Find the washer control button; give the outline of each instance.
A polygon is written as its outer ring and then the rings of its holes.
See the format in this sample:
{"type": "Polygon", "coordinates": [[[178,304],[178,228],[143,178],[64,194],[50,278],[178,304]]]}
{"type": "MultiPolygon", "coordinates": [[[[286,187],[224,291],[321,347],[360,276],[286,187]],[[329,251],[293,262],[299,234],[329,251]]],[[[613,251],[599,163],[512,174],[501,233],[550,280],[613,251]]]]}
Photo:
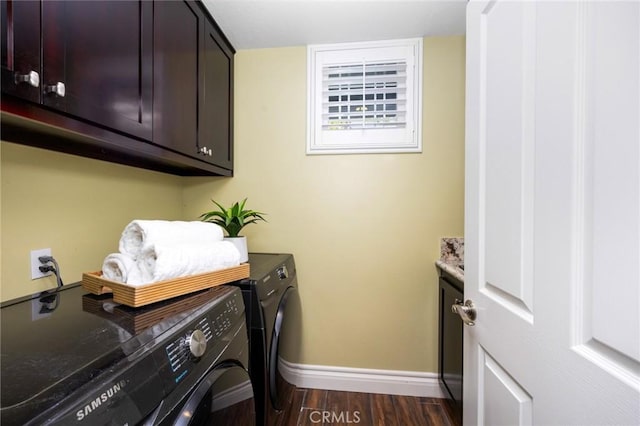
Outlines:
{"type": "Polygon", "coordinates": [[[279,278],[281,280],[288,278],[289,275],[286,266],[283,266],[279,268],[276,271],[279,278]]]}

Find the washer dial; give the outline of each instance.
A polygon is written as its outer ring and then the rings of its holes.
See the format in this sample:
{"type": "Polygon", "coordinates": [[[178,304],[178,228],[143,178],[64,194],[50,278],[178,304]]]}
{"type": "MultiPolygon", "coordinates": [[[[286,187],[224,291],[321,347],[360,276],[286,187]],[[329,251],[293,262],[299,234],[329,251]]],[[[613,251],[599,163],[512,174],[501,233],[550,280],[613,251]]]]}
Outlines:
{"type": "Polygon", "coordinates": [[[186,345],[188,345],[190,352],[193,356],[197,358],[201,357],[205,353],[207,345],[207,340],[205,334],[201,330],[197,329],[187,336],[185,340],[186,345]]]}

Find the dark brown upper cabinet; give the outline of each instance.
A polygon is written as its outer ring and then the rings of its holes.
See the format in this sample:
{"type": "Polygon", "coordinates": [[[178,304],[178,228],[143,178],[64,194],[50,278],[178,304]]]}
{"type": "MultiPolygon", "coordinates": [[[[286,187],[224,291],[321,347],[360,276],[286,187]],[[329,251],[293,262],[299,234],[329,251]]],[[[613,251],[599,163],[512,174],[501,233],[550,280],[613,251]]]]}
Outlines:
{"type": "Polygon", "coordinates": [[[125,164],[182,175],[233,175],[232,149],[233,49],[200,2],[127,0],[58,1],[0,0],[2,44],[2,136],[4,140],[125,164]]]}
{"type": "Polygon", "coordinates": [[[194,1],[157,2],[154,6],[154,142],[199,160],[210,163],[228,170],[232,170],[232,100],[233,50],[207,16],[206,12],[194,1]]]}
{"type": "Polygon", "coordinates": [[[40,48],[40,28],[41,18],[39,1],[1,1],[0,6],[1,53],[2,91],[29,101],[40,102],[40,79],[41,71],[40,48]]]}
{"type": "Polygon", "coordinates": [[[205,20],[203,48],[201,52],[201,64],[203,68],[203,86],[201,104],[199,143],[199,148],[207,147],[212,157],[211,162],[228,169],[233,169],[233,83],[232,79],[233,73],[233,52],[222,36],[220,30],[212,24],[210,20],[205,20]]]}
{"type": "Polygon", "coordinates": [[[46,1],[42,1],[42,88],[44,105],[127,134],[150,140],[152,136],[152,68],[151,60],[152,48],[152,3],[145,1],[46,1]]]}
{"type": "Polygon", "coordinates": [[[2,77],[3,91],[25,100],[42,104],[50,108],[139,138],[151,140],[152,134],[152,3],[141,1],[21,1],[2,1],[2,77]]]}
{"type": "Polygon", "coordinates": [[[153,56],[154,68],[153,88],[154,92],[154,142],[168,148],[190,156],[196,156],[196,147],[198,131],[199,67],[199,57],[200,35],[202,31],[202,18],[197,4],[179,1],[157,2],[154,8],[154,52],[153,56]]]}

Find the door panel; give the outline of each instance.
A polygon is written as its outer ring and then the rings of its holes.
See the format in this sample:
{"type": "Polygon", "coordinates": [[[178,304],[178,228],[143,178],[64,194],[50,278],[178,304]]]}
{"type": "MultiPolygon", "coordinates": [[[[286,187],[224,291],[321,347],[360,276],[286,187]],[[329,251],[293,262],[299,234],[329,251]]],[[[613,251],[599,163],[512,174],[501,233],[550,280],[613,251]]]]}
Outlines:
{"type": "Polygon", "coordinates": [[[636,2],[537,2],[471,1],[467,11],[467,77],[465,247],[465,297],[474,301],[477,313],[475,327],[465,327],[464,382],[464,424],[640,424],[640,410],[640,150],[640,5],[636,2]]]}
{"type": "Polygon", "coordinates": [[[42,2],[43,30],[43,73],[42,77],[43,103],[48,106],[114,129],[149,140],[152,134],[151,87],[152,6],[150,2],[129,0],[116,2],[95,0],[79,2],[57,1],[42,2]],[[64,97],[48,91],[47,87],[63,82],[65,89],[64,97]]]}
{"type": "Polygon", "coordinates": [[[481,350],[479,371],[480,371],[483,392],[481,394],[482,400],[480,405],[483,409],[482,416],[482,423],[489,425],[533,425],[532,398],[489,354],[481,350]]]}
{"type": "Polygon", "coordinates": [[[199,147],[206,147],[212,150],[212,156],[207,160],[217,165],[230,169],[232,168],[232,114],[233,84],[231,80],[232,74],[232,53],[225,48],[218,32],[208,21],[205,26],[204,45],[204,50],[201,56],[204,69],[204,95],[201,101],[201,125],[199,133],[199,147]]]}
{"type": "Polygon", "coordinates": [[[482,30],[485,35],[486,59],[482,85],[487,88],[482,111],[486,115],[485,134],[480,143],[484,159],[484,184],[481,188],[481,196],[485,205],[484,226],[481,231],[484,236],[485,252],[483,289],[488,296],[520,316],[531,322],[533,311],[533,292],[531,280],[532,226],[533,140],[534,85],[531,71],[535,48],[533,36],[535,17],[530,3],[495,3],[483,15],[482,30]]]}
{"type": "Polygon", "coordinates": [[[27,75],[31,72],[36,72],[41,81],[40,38],[40,0],[4,0],[0,2],[1,62],[1,69],[2,75],[1,86],[3,92],[34,102],[40,102],[41,83],[34,85],[23,82],[16,82],[16,75],[27,75]]]}
{"type": "Polygon", "coordinates": [[[579,200],[576,213],[579,219],[578,237],[580,242],[576,264],[585,279],[576,285],[578,316],[575,320],[578,334],[576,349],[601,366],[613,372],[620,370],[621,377],[637,375],[640,370],[640,314],[637,303],[640,298],[640,246],[639,242],[640,228],[640,143],[639,116],[640,68],[638,50],[640,35],[637,5],[629,4],[612,9],[596,3],[584,11],[583,36],[585,45],[584,56],[585,69],[579,100],[584,106],[578,119],[582,138],[577,140],[582,162],[577,170],[579,185],[577,189],[579,200]],[[627,45],[620,43],[620,39],[637,41],[627,45]],[[612,294],[625,296],[613,298],[612,294]]]}
{"type": "Polygon", "coordinates": [[[439,364],[440,380],[444,385],[448,392],[450,397],[456,402],[457,414],[462,413],[462,397],[463,369],[462,358],[463,350],[462,346],[463,338],[463,324],[451,310],[451,306],[463,299],[463,293],[452,285],[445,278],[440,278],[439,287],[440,318],[439,319],[439,346],[440,350],[439,357],[439,364]]]}
{"type": "Polygon", "coordinates": [[[156,2],[154,6],[154,81],[153,85],[154,125],[154,142],[183,154],[201,158],[197,151],[199,121],[198,116],[198,105],[200,82],[198,54],[201,45],[202,21],[198,7],[195,3],[182,1],[156,2]]]}

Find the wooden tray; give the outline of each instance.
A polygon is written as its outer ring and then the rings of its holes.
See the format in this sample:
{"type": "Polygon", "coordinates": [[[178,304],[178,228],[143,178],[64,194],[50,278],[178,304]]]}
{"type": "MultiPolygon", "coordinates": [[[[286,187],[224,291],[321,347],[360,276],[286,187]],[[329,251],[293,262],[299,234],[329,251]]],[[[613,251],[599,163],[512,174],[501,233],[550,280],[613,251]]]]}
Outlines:
{"type": "Polygon", "coordinates": [[[143,306],[200,290],[228,283],[249,277],[250,267],[247,262],[238,266],[201,274],[136,286],[129,285],[102,278],[102,271],[83,273],[82,286],[91,293],[99,295],[112,292],[114,302],[133,307],[143,306]]]}
{"type": "Polygon", "coordinates": [[[83,311],[89,312],[111,321],[134,335],[160,322],[165,319],[201,306],[205,303],[214,299],[222,294],[227,294],[232,289],[219,286],[217,286],[189,294],[172,298],[168,300],[154,303],[141,307],[134,308],[120,304],[112,305],[110,310],[104,309],[106,305],[115,303],[111,294],[105,295],[86,294],[82,296],[82,305],[83,311]]]}

